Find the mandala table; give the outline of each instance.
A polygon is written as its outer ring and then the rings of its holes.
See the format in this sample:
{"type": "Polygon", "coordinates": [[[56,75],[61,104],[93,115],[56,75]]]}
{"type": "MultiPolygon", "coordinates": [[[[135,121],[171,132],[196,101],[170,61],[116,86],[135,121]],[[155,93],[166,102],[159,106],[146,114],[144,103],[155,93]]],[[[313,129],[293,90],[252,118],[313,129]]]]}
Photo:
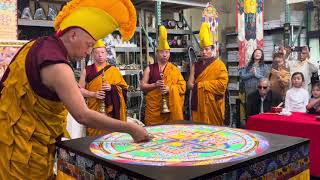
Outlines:
{"type": "Polygon", "coordinates": [[[112,133],[99,138],[87,137],[58,143],[57,153],[58,155],[58,171],[78,179],[164,179],[168,180],[173,179],[206,179],[215,177],[225,179],[232,179],[262,177],[272,178],[281,176],[286,179],[304,173],[308,173],[309,157],[309,141],[305,139],[272,134],[221,127],[201,125],[164,125],[160,126],[147,127],[148,132],[154,136],[151,142],[138,144],[133,142],[129,135],[121,133],[112,133]]]}

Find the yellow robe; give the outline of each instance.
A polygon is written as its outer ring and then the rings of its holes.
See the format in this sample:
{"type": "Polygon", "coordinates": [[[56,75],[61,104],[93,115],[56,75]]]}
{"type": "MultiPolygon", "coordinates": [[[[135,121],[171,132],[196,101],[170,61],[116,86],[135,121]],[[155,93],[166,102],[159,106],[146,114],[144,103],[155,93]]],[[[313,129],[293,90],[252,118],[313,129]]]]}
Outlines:
{"type": "Polygon", "coordinates": [[[214,125],[224,125],[225,97],[224,97],[227,86],[228,80],[228,73],[226,68],[224,64],[220,59],[216,59],[199,75],[195,81],[197,85],[198,91],[197,96],[198,94],[198,100],[197,111],[192,111],[192,121],[196,122],[214,125]]]}
{"type": "Polygon", "coordinates": [[[182,120],[184,119],[183,114],[184,97],[186,89],[186,83],[178,68],[174,65],[172,63],[168,63],[164,71],[164,84],[169,87],[169,93],[167,99],[168,105],[171,112],[167,114],[161,114],[162,95],[160,89],[158,88],[148,92],[146,96],[145,122],[146,125],[156,125],[164,123],[171,121],[182,120]]]}
{"type": "Polygon", "coordinates": [[[33,41],[25,46],[9,67],[10,72],[7,78],[4,82],[4,86],[0,100],[0,161],[0,179],[6,180],[17,179],[25,180],[29,179],[33,180],[38,179],[47,179],[53,175],[53,168],[55,156],[55,141],[64,134],[62,133],[67,133],[66,128],[66,120],[67,112],[62,102],[51,101],[43,98],[35,94],[28,81],[25,68],[25,59],[27,54],[33,43],[33,41]]]}
{"type": "MultiPolygon", "coordinates": [[[[120,120],[125,122],[127,117],[126,112],[126,103],[123,95],[122,90],[127,90],[128,86],[122,75],[116,67],[112,66],[104,72],[105,83],[108,84],[114,85],[117,87],[118,93],[120,97],[120,120]]],[[[96,91],[101,90],[102,84],[102,75],[98,76],[86,85],[86,89],[90,91],[96,91]]],[[[91,109],[99,112],[100,110],[101,100],[95,99],[97,98],[89,97],[87,103],[88,107],[91,109]]],[[[89,136],[102,135],[107,133],[107,131],[105,130],[100,130],[92,128],[87,128],[87,135],[89,136]]],[[[106,112],[108,116],[112,117],[111,113],[113,109],[112,105],[106,107],[106,112]]],[[[96,70],[99,71],[103,68],[96,70]]]]}

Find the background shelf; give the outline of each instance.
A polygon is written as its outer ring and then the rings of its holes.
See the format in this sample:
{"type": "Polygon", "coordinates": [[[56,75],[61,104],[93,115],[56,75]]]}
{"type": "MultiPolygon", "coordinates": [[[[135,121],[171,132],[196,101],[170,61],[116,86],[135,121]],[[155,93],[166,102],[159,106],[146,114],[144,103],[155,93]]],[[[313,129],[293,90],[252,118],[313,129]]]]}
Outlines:
{"type": "Polygon", "coordinates": [[[47,27],[53,27],[53,22],[55,21],[41,20],[34,20],[22,19],[18,19],[18,25],[23,26],[32,26],[47,27]]]}

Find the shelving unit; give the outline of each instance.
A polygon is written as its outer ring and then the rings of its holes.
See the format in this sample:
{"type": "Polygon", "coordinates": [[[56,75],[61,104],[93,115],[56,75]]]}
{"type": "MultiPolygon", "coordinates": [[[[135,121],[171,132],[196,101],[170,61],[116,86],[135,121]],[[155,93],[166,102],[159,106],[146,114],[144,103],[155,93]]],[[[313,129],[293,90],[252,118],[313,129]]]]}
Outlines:
{"type": "MultiPolygon", "coordinates": [[[[187,48],[170,48],[170,52],[173,53],[186,53],[187,52],[187,48]]],[[[154,53],[154,51],[155,50],[151,49],[148,51],[154,53]]]]}
{"type": "MultiPolygon", "coordinates": [[[[199,2],[194,0],[161,0],[161,4],[162,12],[178,12],[181,10],[191,8],[204,8],[206,7],[206,3],[199,2]]],[[[134,4],[137,9],[143,9],[147,10],[154,11],[155,9],[156,2],[159,2],[160,0],[132,0],[133,5],[134,4]]]]}
{"type": "Polygon", "coordinates": [[[307,44],[312,47],[311,50],[311,54],[313,54],[313,58],[319,61],[316,62],[319,64],[320,64],[320,20],[320,2],[318,1],[317,3],[313,2],[309,2],[308,6],[307,7],[307,35],[308,39],[307,40],[307,44]]]}
{"type": "Polygon", "coordinates": [[[236,113],[235,110],[236,101],[239,97],[239,92],[238,94],[239,86],[239,69],[238,65],[239,59],[238,60],[239,55],[238,50],[238,39],[237,37],[238,33],[228,33],[227,32],[226,37],[227,42],[226,43],[227,63],[226,63],[228,71],[229,77],[228,89],[229,93],[229,101],[231,106],[230,110],[231,108],[232,113],[231,114],[231,118],[236,113]]]}
{"type": "Polygon", "coordinates": [[[127,92],[127,96],[128,98],[135,97],[140,97],[141,95],[141,91],[137,91],[133,92],[127,92]]]}
{"type": "Polygon", "coordinates": [[[140,52],[140,47],[115,47],[116,52],[122,52],[120,53],[129,52],[136,52],[136,53],[140,52]]]}
{"type": "Polygon", "coordinates": [[[43,20],[31,20],[23,19],[19,18],[18,21],[18,26],[27,26],[42,27],[52,27],[53,29],[53,23],[54,23],[53,21],[43,20]]]}
{"type": "Polygon", "coordinates": [[[120,70],[120,73],[123,75],[130,75],[142,73],[142,71],[140,70],[120,70]]]}

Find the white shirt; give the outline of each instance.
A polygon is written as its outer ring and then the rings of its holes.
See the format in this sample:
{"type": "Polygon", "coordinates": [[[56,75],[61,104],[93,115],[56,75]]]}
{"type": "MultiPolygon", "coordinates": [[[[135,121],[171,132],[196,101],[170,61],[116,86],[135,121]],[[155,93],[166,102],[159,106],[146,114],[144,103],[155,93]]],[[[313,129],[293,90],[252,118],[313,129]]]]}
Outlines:
{"type": "Polygon", "coordinates": [[[305,81],[303,87],[305,89],[308,91],[309,89],[311,92],[311,87],[309,87],[311,83],[311,80],[312,72],[317,72],[317,66],[311,62],[308,59],[302,62],[300,61],[290,61],[288,62],[289,64],[291,76],[292,76],[292,74],[296,72],[300,72],[304,75],[304,79],[305,81]]]}
{"type": "Polygon", "coordinates": [[[262,97],[261,98],[260,111],[260,113],[264,113],[264,108],[263,103],[264,105],[264,99],[266,98],[262,97]]]}
{"type": "Polygon", "coordinates": [[[291,112],[306,112],[306,107],[308,103],[309,98],[309,94],[308,91],[303,88],[298,88],[292,87],[287,91],[285,101],[285,109],[291,112]]]}

